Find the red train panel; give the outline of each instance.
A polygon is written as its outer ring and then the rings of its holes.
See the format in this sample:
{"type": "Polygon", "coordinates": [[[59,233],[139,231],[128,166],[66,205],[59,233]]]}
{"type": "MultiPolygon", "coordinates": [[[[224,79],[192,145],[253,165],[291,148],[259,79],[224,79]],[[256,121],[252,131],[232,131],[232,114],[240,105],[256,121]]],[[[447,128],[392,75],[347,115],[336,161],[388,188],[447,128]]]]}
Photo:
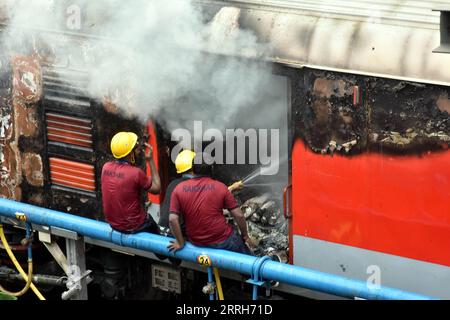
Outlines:
{"type": "Polygon", "coordinates": [[[450,197],[450,151],[444,151],[425,154],[421,156],[391,156],[374,153],[369,153],[351,157],[323,155],[314,153],[305,147],[300,139],[294,145],[292,156],[292,182],[293,234],[424,261],[450,266],[450,256],[447,251],[450,246],[450,214],[448,204],[450,197]]]}

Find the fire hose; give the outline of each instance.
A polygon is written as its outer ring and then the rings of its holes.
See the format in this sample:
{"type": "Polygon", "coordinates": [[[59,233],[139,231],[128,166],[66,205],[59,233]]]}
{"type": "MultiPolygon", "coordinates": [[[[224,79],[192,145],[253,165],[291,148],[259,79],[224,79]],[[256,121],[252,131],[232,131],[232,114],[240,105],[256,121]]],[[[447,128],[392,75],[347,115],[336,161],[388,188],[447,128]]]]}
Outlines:
{"type": "Polygon", "coordinates": [[[31,237],[31,229],[30,225],[26,222],[26,230],[27,236],[26,240],[28,243],[28,276],[24,271],[17,260],[8,243],[4,233],[3,227],[0,223],[0,235],[1,241],[10,258],[17,269],[26,283],[25,287],[21,290],[17,292],[11,292],[5,289],[0,285],[0,291],[1,291],[9,295],[17,297],[22,296],[31,288],[32,290],[40,300],[45,300],[44,296],[42,295],[32,282],[33,274],[33,267],[32,252],[31,248],[32,244],[31,237]]]}

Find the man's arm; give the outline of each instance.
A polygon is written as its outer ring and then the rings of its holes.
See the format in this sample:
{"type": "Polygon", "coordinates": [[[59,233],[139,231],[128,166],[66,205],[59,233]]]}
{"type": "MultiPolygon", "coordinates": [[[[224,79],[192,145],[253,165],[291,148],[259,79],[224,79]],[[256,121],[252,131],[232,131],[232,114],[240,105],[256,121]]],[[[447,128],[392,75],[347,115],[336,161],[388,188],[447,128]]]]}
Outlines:
{"type": "Polygon", "coordinates": [[[233,191],[239,190],[244,188],[244,185],[242,181],[237,181],[239,182],[236,182],[229,186],[228,189],[231,192],[235,192],[233,191]]]}
{"type": "Polygon", "coordinates": [[[148,161],[150,168],[152,183],[151,187],[148,191],[153,194],[159,194],[161,190],[161,183],[159,174],[153,159],[153,147],[146,143],[145,146],[148,147],[148,151],[145,156],[145,160],[148,161]]]}
{"type": "Polygon", "coordinates": [[[254,245],[249,236],[248,233],[247,225],[246,220],[244,215],[239,207],[235,207],[237,208],[230,210],[232,215],[234,219],[237,224],[244,242],[246,242],[250,247],[254,247],[254,245]]]}
{"type": "Polygon", "coordinates": [[[172,233],[175,237],[177,241],[173,241],[169,242],[171,243],[168,247],[169,251],[173,251],[175,252],[183,248],[185,244],[185,242],[181,229],[180,221],[179,216],[178,214],[171,212],[170,211],[169,219],[169,223],[170,229],[172,233]]]}

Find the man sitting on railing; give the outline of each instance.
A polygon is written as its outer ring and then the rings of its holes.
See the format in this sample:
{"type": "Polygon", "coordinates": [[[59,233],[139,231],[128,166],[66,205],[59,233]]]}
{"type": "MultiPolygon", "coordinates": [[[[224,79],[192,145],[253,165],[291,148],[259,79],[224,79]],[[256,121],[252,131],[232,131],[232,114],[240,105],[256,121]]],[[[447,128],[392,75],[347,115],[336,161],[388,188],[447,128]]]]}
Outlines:
{"type": "Polygon", "coordinates": [[[250,247],[254,246],[249,237],[245,218],[236,201],[226,185],[210,177],[211,173],[211,159],[207,154],[199,155],[198,161],[194,161],[196,154],[188,149],[180,153],[176,160],[177,171],[183,171],[189,179],[178,184],[172,193],[171,200],[169,221],[171,230],[176,239],[168,247],[170,251],[176,251],[182,249],[185,243],[180,224],[180,217],[184,220],[187,236],[190,242],[195,245],[227,250],[247,254],[251,254],[246,242],[250,247]],[[223,209],[228,209],[239,227],[240,233],[232,226],[227,223],[223,213],[223,209]]]}
{"type": "Polygon", "coordinates": [[[141,203],[142,192],[147,191],[153,194],[159,194],[161,187],[160,178],[152,157],[152,150],[151,146],[147,145],[149,149],[144,159],[149,163],[151,171],[151,177],[147,177],[146,173],[140,168],[135,165],[137,159],[145,145],[139,145],[137,135],[130,132],[120,132],[114,136],[111,142],[111,150],[116,160],[108,162],[103,166],[101,179],[102,183],[102,188],[103,208],[106,221],[110,224],[113,229],[125,233],[149,232],[159,234],[159,227],[152,217],[145,211],[141,203]]]}

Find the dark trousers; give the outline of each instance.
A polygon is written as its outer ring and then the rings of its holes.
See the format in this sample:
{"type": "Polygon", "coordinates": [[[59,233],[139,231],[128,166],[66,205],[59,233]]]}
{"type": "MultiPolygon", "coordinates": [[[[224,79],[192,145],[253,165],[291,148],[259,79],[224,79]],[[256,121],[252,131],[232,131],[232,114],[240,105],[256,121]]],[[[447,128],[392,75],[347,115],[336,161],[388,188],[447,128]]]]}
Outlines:
{"type": "Polygon", "coordinates": [[[244,242],[242,238],[239,234],[236,229],[234,229],[231,235],[223,242],[219,244],[214,244],[206,246],[208,247],[218,249],[222,249],[245,254],[249,255],[253,255],[253,254],[246,244],[244,242]]]}
{"type": "Polygon", "coordinates": [[[134,234],[142,232],[147,232],[160,235],[160,230],[158,225],[150,214],[147,214],[146,220],[144,222],[140,227],[132,231],[120,231],[120,232],[128,234],[134,234]]]}
{"type": "MultiPolygon", "coordinates": [[[[155,234],[160,235],[160,230],[158,225],[150,214],[147,214],[147,216],[145,222],[138,228],[132,231],[125,232],[121,231],[122,233],[129,234],[134,234],[142,232],[146,232],[155,234]]],[[[161,260],[165,260],[167,258],[165,255],[157,254],[159,253],[154,253],[157,258],[161,260]]]]}

